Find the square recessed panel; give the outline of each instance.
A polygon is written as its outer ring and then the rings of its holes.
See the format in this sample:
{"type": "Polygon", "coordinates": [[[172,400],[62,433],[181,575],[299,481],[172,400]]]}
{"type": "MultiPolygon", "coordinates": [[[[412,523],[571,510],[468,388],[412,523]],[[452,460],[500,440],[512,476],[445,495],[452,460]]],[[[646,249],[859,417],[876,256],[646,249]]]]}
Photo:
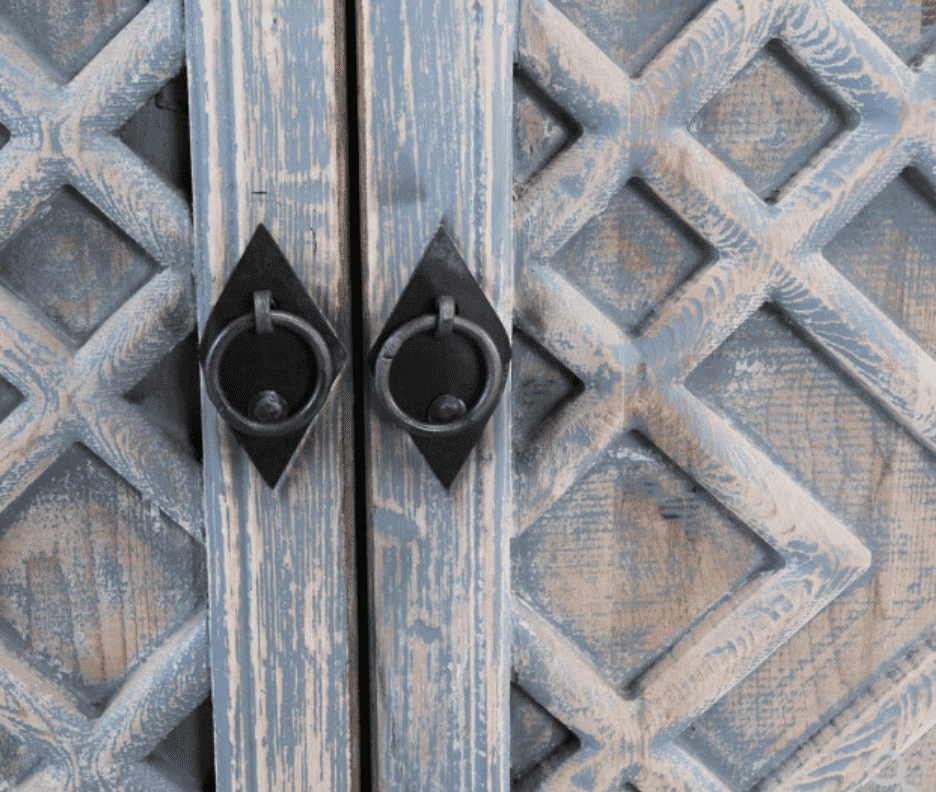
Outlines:
{"type": "Polygon", "coordinates": [[[544,514],[511,543],[512,587],[596,663],[611,683],[623,692],[716,603],[729,595],[751,575],[776,565],[776,553],[723,509],[652,446],[631,433],[620,440],[544,514]]]}
{"type": "Polygon", "coordinates": [[[191,615],[207,598],[206,558],[204,548],[83,446],[73,445],[0,515],[0,623],[7,634],[44,670],[84,696],[94,706],[100,709],[120,686],[126,674],[134,668],[191,615]]]}
{"type": "Polygon", "coordinates": [[[779,40],[773,39],[735,77],[733,81],[706,104],[689,124],[690,132],[732,169],[759,196],[767,202],[775,201],[784,185],[823,148],[846,128],[847,112],[793,57],[779,40]]]}
{"type": "Polygon", "coordinates": [[[512,371],[513,386],[512,390],[513,430],[512,434],[515,456],[522,457],[538,436],[542,424],[563,408],[584,390],[584,383],[536,341],[521,330],[514,328],[512,343],[513,356],[512,371]]]}
{"type": "Polygon", "coordinates": [[[515,185],[521,185],[527,182],[537,173],[578,135],[579,131],[575,122],[521,71],[517,70],[514,75],[514,94],[513,117],[514,153],[513,160],[515,185]]]}
{"type": "Polygon", "coordinates": [[[841,594],[697,721],[685,740],[737,790],[746,790],[773,770],[844,707],[936,622],[936,460],[853,384],[822,351],[812,344],[772,306],[765,306],[748,319],[688,377],[685,385],[760,447],[858,537],[871,552],[872,566],[854,585],[841,594]]]}
{"type": "Polygon", "coordinates": [[[550,260],[550,264],[586,293],[601,310],[629,331],[637,332],[650,321],[654,310],[677,286],[714,257],[714,253],[702,238],[685,223],[639,180],[631,178],[612,198],[607,209],[593,218],[550,260]]]}
{"type": "Polygon", "coordinates": [[[171,80],[127,121],[117,133],[118,137],[158,171],[166,181],[181,192],[191,205],[192,192],[188,100],[186,72],[184,70],[171,80]]]}
{"type": "Polygon", "coordinates": [[[618,0],[614,3],[603,0],[554,0],[554,5],[561,11],[630,76],[634,76],[708,4],[708,0],[618,0]]]}
{"type": "Polygon", "coordinates": [[[510,687],[510,772],[512,792],[518,792],[537,789],[545,778],[564,760],[580,747],[580,740],[517,685],[513,683],[510,687]]]}
{"type": "Polygon", "coordinates": [[[844,0],[845,4],[853,11],[906,62],[910,63],[920,54],[930,49],[936,38],[936,4],[931,0],[844,0]]]}
{"type": "Polygon", "coordinates": [[[932,355],[936,358],[936,195],[917,172],[907,169],[889,184],[842,229],[823,249],[824,256],[863,293],[932,355]]]}
{"type": "Polygon", "coordinates": [[[55,68],[66,81],[70,80],[146,5],[146,0],[85,0],[81,2],[57,0],[0,0],[0,23],[5,22],[16,30],[34,51],[55,68]]]}
{"type": "Polygon", "coordinates": [[[56,193],[43,210],[0,250],[0,280],[13,291],[33,303],[73,340],[79,344],[87,340],[106,318],[151,277],[158,267],[149,256],[96,208],[73,189],[67,188],[56,193]]]}

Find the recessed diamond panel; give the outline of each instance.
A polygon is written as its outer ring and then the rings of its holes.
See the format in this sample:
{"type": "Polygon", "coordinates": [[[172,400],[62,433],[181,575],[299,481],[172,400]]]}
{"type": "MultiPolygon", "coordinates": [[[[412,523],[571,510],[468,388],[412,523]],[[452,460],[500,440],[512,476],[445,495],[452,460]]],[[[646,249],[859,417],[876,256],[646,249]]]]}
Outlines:
{"type": "Polygon", "coordinates": [[[559,251],[550,263],[584,291],[606,313],[628,330],[636,331],[649,321],[655,308],[682,282],[712,257],[712,252],[703,240],[671,211],[639,180],[631,179],[613,196],[607,209],[593,218],[559,251]]]}
{"type": "Polygon", "coordinates": [[[690,375],[687,386],[758,444],[860,538],[871,552],[872,565],[868,573],[831,603],[697,722],[688,742],[737,789],[746,789],[773,769],[844,706],[911,643],[936,620],[936,461],[852,384],[777,311],[767,306],[754,314],[690,375]]]}
{"type": "Polygon", "coordinates": [[[0,251],[0,278],[10,289],[34,303],[77,343],[85,342],[98,326],[153,274],[157,265],[146,253],[77,192],[68,188],[60,191],[52,198],[41,216],[33,220],[0,251]]]}
{"type": "Polygon", "coordinates": [[[22,394],[13,386],[5,380],[0,377],[0,421],[6,418],[18,405],[23,399],[22,394]]]}
{"type": "Polygon", "coordinates": [[[568,144],[578,134],[574,124],[526,75],[518,71],[514,77],[514,159],[514,183],[520,185],[526,183],[568,144]]]}
{"type": "Polygon", "coordinates": [[[44,472],[0,517],[0,618],[4,628],[44,670],[86,696],[91,703],[102,706],[120,685],[125,675],[200,606],[207,596],[205,549],[81,445],[74,445],[44,472]]]}
{"type": "Polygon", "coordinates": [[[9,141],[11,136],[9,131],[0,122],[0,150],[9,141]]]}
{"type": "Polygon", "coordinates": [[[43,59],[52,64],[66,81],[72,79],[145,5],[146,0],[100,0],[96,2],[64,3],[59,0],[0,0],[0,22],[12,23],[16,30],[43,59]]]}
{"type": "Polygon", "coordinates": [[[936,197],[916,171],[908,169],[895,179],[849,222],[822,251],[827,259],[893,320],[936,357],[936,226],[936,197]]]}
{"type": "Polygon", "coordinates": [[[852,10],[906,62],[911,62],[918,55],[930,49],[936,38],[936,4],[930,0],[844,0],[845,4],[852,10]]]}
{"type": "Polygon", "coordinates": [[[818,151],[825,147],[845,128],[847,112],[828,91],[824,90],[794,58],[779,40],[774,39],[739,72],[730,84],[705,105],[689,124],[689,131],[739,175],[756,194],[768,202],[776,201],[782,188],[818,151]]]}
{"type": "Polygon", "coordinates": [[[181,191],[191,205],[192,193],[188,104],[186,74],[185,70],[170,81],[126,122],[117,133],[118,137],[150,164],[174,187],[181,191]]]}
{"type": "Polygon", "coordinates": [[[200,705],[175,728],[159,745],[148,758],[149,762],[157,768],[160,772],[185,790],[214,790],[215,776],[214,768],[213,713],[210,697],[200,705]]]}
{"type": "Polygon", "coordinates": [[[659,452],[633,435],[626,435],[547,512],[511,544],[513,589],[530,602],[587,653],[615,686],[622,691],[707,610],[755,572],[774,564],[771,550],[723,510],[708,495],[671,465],[659,452]]]}
{"type": "Polygon", "coordinates": [[[512,792],[524,792],[538,788],[542,782],[559,763],[579,747],[579,739],[535,701],[518,685],[512,684],[510,688],[510,771],[512,792]]]}
{"type": "Polygon", "coordinates": [[[612,3],[595,0],[555,0],[554,5],[559,9],[629,75],[634,76],[694,17],[708,4],[708,0],[622,0],[612,3]]]}
{"type": "Polygon", "coordinates": [[[197,336],[194,330],[154,367],[125,397],[132,403],[137,404],[145,410],[151,421],[180,445],[188,453],[200,461],[202,457],[200,383],[198,363],[197,336]]]}
{"type": "Polygon", "coordinates": [[[582,392],[584,385],[575,375],[531,337],[515,327],[512,340],[513,362],[513,386],[512,390],[513,408],[513,437],[515,454],[522,455],[529,444],[535,441],[542,424],[582,392]]]}

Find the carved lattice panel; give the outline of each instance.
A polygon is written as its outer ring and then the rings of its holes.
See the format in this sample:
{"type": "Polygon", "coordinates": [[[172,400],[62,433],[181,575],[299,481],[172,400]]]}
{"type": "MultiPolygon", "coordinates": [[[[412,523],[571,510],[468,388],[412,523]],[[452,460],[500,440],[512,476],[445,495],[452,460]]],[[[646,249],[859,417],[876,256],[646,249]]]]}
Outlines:
{"type": "Polygon", "coordinates": [[[930,56],[936,20],[928,3],[797,0],[619,3],[523,0],[515,126],[515,222],[518,240],[517,336],[525,344],[515,369],[515,464],[520,515],[512,544],[516,703],[517,788],[613,790],[870,790],[901,773],[921,791],[930,789],[932,727],[936,723],[932,525],[936,514],[936,370],[932,300],[936,203],[936,58],[930,56]]]}
{"type": "Polygon", "coordinates": [[[201,789],[205,769],[190,760],[211,716],[200,704],[208,696],[207,597],[194,341],[186,102],[182,6],[179,0],[61,3],[0,1],[0,307],[0,714],[0,789],[123,790],[201,789]]]}

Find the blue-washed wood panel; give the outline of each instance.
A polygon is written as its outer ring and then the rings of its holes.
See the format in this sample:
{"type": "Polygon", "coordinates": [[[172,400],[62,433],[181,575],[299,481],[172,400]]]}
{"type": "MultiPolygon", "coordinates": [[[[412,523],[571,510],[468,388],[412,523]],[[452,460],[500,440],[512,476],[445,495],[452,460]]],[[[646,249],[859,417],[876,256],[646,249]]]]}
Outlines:
{"type": "MultiPolygon", "coordinates": [[[[359,786],[355,602],[352,413],[352,367],[347,365],[274,490],[268,486],[202,392],[206,519],[211,610],[212,688],[216,731],[217,789],[226,792],[292,792],[317,789],[345,792],[359,786]]],[[[194,1],[186,3],[187,67],[192,138],[195,232],[195,276],[198,316],[201,329],[258,224],[263,223],[347,349],[351,349],[344,94],[344,4],[327,0],[194,1]]]]}
{"type": "MultiPolygon", "coordinates": [[[[371,414],[368,421],[368,513],[373,715],[372,752],[376,789],[428,792],[445,789],[506,792],[509,784],[508,723],[509,640],[508,541],[513,511],[510,445],[510,384],[497,411],[450,489],[443,488],[405,432],[371,414]]],[[[511,85],[516,4],[507,0],[437,2],[433,0],[366,0],[360,4],[359,51],[362,123],[365,347],[372,345],[440,223],[445,227],[508,331],[513,309],[513,273],[511,211],[511,85]]]]}

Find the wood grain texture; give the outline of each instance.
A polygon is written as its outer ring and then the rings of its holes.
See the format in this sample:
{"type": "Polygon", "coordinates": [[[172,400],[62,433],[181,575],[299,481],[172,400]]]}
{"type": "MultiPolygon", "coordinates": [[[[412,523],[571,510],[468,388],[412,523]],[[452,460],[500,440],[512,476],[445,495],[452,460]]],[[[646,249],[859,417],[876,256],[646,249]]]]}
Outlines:
{"type": "MultiPolygon", "coordinates": [[[[208,694],[208,649],[200,468],[190,451],[155,425],[146,411],[123,397],[193,329],[189,210],[182,193],[114,135],[182,66],[181,4],[159,0],[145,8],[133,3],[30,4],[16,0],[0,5],[0,118],[11,137],[0,154],[0,281],[0,375],[18,396],[0,429],[0,552],[2,567],[2,727],[16,756],[0,756],[3,789],[180,789],[145,760],[208,694]]],[[[161,131],[136,137],[154,148],[149,159],[158,161],[161,131]]]]}
{"type": "MultiPolygon", "coordinates": [[[[443,489],[405,432],[371,415],[369,425],[368,500],[374,715],[373,750],[376,790],[506,790],[508,786],[508,538],[512,515],[509,407],[502,403],[449,491],[443,489]]],[[[364,313],[368,346],[373,343],[441,221],[508,330],[513,307],[512,237],[510,211],[512,3],[501,0],[437,2],[433,0],[361,0],[359,35],[363,117],[364,251],[364,313]]]]}
{"type": "MultiPolygon", "coordinates": [[[[351,371],[345,370],[274,491],[268,487],[205,397],[204,443],[211,611],[213,701],[215,709],[218,789],[263,792],[323,789],[344,791],[357,787],[354,642],[353,493],[351,371]]],[[[259,222],[264,224],[344,344],[350,350],[343,91],[344,70],[342,5],[328,0],[241,2],[186,3],[195,196],[198,316],[201,328],[259,222]]]]}
{"type": "MultiPolygon", "coordinates": [[[[609,580],[607,555],[591,558],[590,538],[629,525],[643,514],[645,544],[654,547],[653,512],[638,496],[623,501],[583,499],[621,436],[636,429],[779,555],[782,565],[745,580],[661,655],[623,697],[603,651],[619,646],[618,620],[593,629],[603,607],[571,614],[559,579],[523,584],[515,593],[515,666],[519,687],[578,738],[580,747],[537,782],[542,789],[618,789],[624,783],[646,790],[812,789],[821,776],[798,774],[793,767],[833,768],[838,747],[814,735],[838,712],[833,734],[857,734],[896,697],[902,708],[899,740],[873,733],[863,745],[903,751],[933,725],[928,693],[873,690],[871,704],[851,706],[931,628],[927,536],[934,410],[928,316],[911,290],[931,228],[936,84],[932,57],[912,68],[869,29],[863,16],[897,16],[915,53],[929,41],[915,4],[861,3],[858,15],[839,1],[711,2],[646,64],[631,65],[625,43],[639,34],[610,27],[640,5],[533,0],[521,4],[519,65],[556,119],[566,112],[581,132],[559,152],[545,144],[546,164],[517,186],[518,322],[532,343],[585,388],[527,432],[516,459],[519,516],[514,564],[541,563],[538,534],[546,524],[582,540],[581,597],[592,575],[609,580]],[[620,195],[639,182],[659,201],[664,227],[689,227],[712,251],[696,268],[680,269],[678,250],[662,246],[649,268],[654,234],[624,226],[620,195]],[[764,336],[735,348],[772,299],[835,372],[825,385],[806,376],[810,368],[764,336]],[[632,325],[622,310],[639,293],[649,294],[645,324],[632,325]],[[900,207],[874,198],[902,172],[900,207]],[[589,515],[582,527],[566,509],[572,499],[589,515]],[[899,211],[899,224],[882,216],[899,211]]],[[[854,789],[874,772],[856,759],[838,781],[829,789],[854,789]]],[[[665,603],[654,582],[635,582],[634,605],[665,603]]],[[[671,17],[647,16],[643,41],[652,42],[671,17]]],[[[671,595],[674,614],[695,607],[689,587],[671,595]]],[[[537,152],[537,143],[518,140],[517,150],[537,152]]],[[[686,622],[666,616],[674,636],[686,622]]],[[[685,4],[673,2],[666,11],[685,14],[685,4]]]]}

